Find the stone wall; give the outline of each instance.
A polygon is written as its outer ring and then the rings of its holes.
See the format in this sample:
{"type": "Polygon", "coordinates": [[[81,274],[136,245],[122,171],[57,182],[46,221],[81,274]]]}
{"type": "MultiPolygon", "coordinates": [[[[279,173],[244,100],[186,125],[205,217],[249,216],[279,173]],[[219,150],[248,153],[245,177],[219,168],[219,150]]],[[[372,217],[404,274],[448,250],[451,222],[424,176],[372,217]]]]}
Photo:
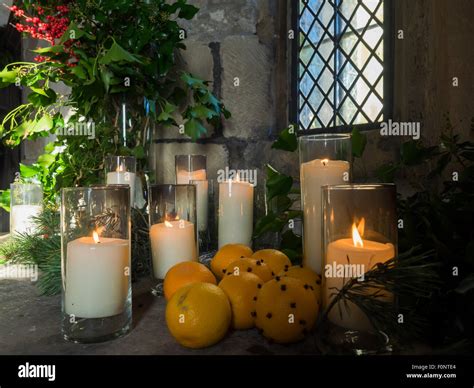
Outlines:
{"type": "Polygon", "coordinates": [[[271,150],[271,145],[281,128],[288,124],[285,111],[282,119],[276,119],[283,116],[276,108],[280,97],[276,80],[279,72],[277,54],[282,39],[278,34],[279,9],[283,3],[273,0],[191,0],[190,3],[201,9],[193,20],[184,24],[187,34],[187,50],[182,52],[183,65],[185,69],[206,80],[212,81],[213,92],[225,103],[227,108],[232,114],[232,118],[225,121],[222,129],[216,131],[210,130],[207,138],[201,140],[196,144],[192,143],[176,129],[158,129],[152,151],[151,164],[155,171],[157,183],[174,183],[174,155],[178,154],[195,153],[207,155],[210,178],[215,179],[217,170],[227,167],[237,169],[258,169],[258,199],[262,197],[264,182],[264,164],[270,162],[277,168],[292,174],[298,174],[297,156],[287,155],[271,150]]]}
{"type": "MultiPolygon", "coordinates": [[[[212,132],[198,144],[192,144],[174,130],[158,130],[150,164],[155,169],[157,182],[174,182],[174,154],[202,153],[207,155],[211,179],[218,168],[257,168],[259,172],[259,199],[263,193],[265,163],[270,163],[284,172],[298,176],[297,156],[271,149],[271,144],[280,129],[287,125],[287,111],[282,112],[290,103],[288,97],[280,92],[288,89],[288,80],[278,67],[282,59],[278,54],[285,50],[283,61],[288,60],[287,43],[285,33],[288,26],[286,16],[288,2],[281,0],[190,0],[201,9],[195,19],[185,24],[188,50],[183,53],[184,67],[202,78],[213,81],[213,91],[221,98],[232,113],[232,118],[225,122],[222,131],[212,132]],[[240,86],[234,86],[235,77],[239,78],[240,86]]],[[[429,145],[435,143],[445,128],[445,116],[447,112],[463,139],[472,138],[469,123],[474,114],[474,78],[471,68],[474,58],[474,51],[469,49],[474,32],[472,5],[469,0],[396,0],[393,7],[394,57],[393,120],[398,121],[421,121],[422,137],[429,145]],[[453,86],[453,77],[459,77],[459,86],[453,86]],[[398,39],[398,30],[403,30],[403,39],[398,39]]],[[[399,144],[409,138],[381,137],[378,130],[368,131],[368,142],[364,156],[355,168],[355,178],[359,180],[371,180],[377,167],[385,163],[399,161],[399,144]]],[[[414,168],[397,182],[401,191],[407,194],[411,192],[409,182],[415,182],[428,171],[424,168],[414,168]]]]}

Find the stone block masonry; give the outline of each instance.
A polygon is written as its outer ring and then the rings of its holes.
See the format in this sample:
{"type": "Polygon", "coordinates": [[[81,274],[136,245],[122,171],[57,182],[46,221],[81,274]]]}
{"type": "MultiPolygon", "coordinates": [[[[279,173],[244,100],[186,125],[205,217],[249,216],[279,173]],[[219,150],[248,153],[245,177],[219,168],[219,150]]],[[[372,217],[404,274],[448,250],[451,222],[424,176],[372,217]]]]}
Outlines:
{"type": "Polygon", "coordinates": [[[272,163],[277,168],[294,175],[298,175],[298,162],[296,154],[277,152],[270,148],[280,129],[289,123],[277,123],[276,101],[279,97],[275,91],[279,89],[275,84],[276,54],[279,40],[288,38],[278,36],[275,16],[278,11],[278,2],[274,0],[190,0],[189,3],[201,8],[195,18],[182,24],[187,34],[186,44],[187,50],[182,51],[180,55],[183,68],[199,77],[212,82],[211,88],[216,96],[221,99],[232,114],[232,118],[225,121],[222,127],[216,130],[209,129],[208,135],[196,144],[178,132],[177,128],[158,128],[155,134],[150,161],[151,169],[156,173],[155,180],[159,183],[174,183],[174,155],[179,154],[195,153],[207,155],[209,178],[215,180],[217,169],[228,167],[232,169],[258,169],[257,204],[257,216],[262,215],[264,204],[263,194],[265,179],[265,163],[272,163]]]}

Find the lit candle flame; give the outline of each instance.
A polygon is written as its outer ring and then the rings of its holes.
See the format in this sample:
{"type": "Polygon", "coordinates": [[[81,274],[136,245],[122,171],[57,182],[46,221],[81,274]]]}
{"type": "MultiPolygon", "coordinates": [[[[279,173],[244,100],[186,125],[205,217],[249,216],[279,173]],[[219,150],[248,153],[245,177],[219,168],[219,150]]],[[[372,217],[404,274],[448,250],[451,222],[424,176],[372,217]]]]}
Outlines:
{"type": "Polygon", "coordinates": [[[166,220],[165,219],[164,223],[166,227],[171,228],[173,227],[172,223],[166,220]]]}
{"type": "Polygon", "coordinates": [[[365,228],[365,218],[362,218],[359,223],[357,227],[359,233],[362,238],[364,236],[365,228]]]}
{"type": "Polygon", "coordinates": [[[117,172],[121,172],[125,171],[125,166],[122,164],[121,164],[117,166],[116,171],[117,172]]]}
{"type": "Polygon", "coordinates": [[[321,165],[322,163],[325,167],[329,162],[329,159],[322,159],[321,161],[321,165]]]}
{"type": "Polygon", "coordinates": [[[365,228],[365,221],[363,217],[358,226],[357,226],[355,222],[353,223],[352,228],[352,235],[353,243],[355,247],[363,247],[364,245],[361,236],[363,233],[363,229],[365,228]],[[361,228],[362,230],[362,234],[359,233],[361,228]]]}
{"type": "Polygon", "coordinates": [[[95,231],[93,231],[93,239],[95,243],[100,243],[99,234],[95,231]]]}

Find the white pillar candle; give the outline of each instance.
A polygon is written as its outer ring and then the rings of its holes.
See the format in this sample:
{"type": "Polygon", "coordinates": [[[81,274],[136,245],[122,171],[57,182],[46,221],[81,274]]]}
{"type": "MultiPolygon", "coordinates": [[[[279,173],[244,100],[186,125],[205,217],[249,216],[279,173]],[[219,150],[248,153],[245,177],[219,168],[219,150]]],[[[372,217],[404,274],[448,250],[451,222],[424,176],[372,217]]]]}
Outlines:
{"type": "Polygon", "coordinates": [[[207,174],[205,169],[202,169],[193,171],[178,170],[177,175],[177,184],[188,184],[191,182],[189,181],[198,180],[206,180],[207,178],[207,174]]]}
{"type": "Polygon", "coordinates": [[[197,219],[197,226],[199,232],[207,230],[208,216],[208,195],[209,184],[207,180],[207,173],[205,169],[192,171],[178,170],[176,180],[178,184],[187,184],[194,183],[196,186],[196,197],[197,219]]]}
{"type": "Polygon", "coordinates": [[[158,279],[164,279],[167,272],[171,267],[178,263],[186,261],[197,261],[197,247],[195,229],[194,224],[189,221],[181,220],[175,221],[167,221],[152,225],[150,229],[150,236],[152,252],[154,277],[158,279]]]}
{"type": "Polygon", "coordinates": [[[15,205],[11,207],[10,218],[10,233],[30,233],[34,232],[35,226],[33,221],[33,217],[39,216],[42,210],[42,205],[15,205]]]}
{"type": "Polygon", "coordinates": [[[106,185],[117,184],[128,184],[130,187],[130,196],[131,200],[130,205],[133,206],[135,201],[134,202],[135,196],[135,187],[136,173],[118,170],[114,172],[107,172],[106,185]]]}
{"type": "Polygon", "coordinates": [[[194,181],[196,188],[196,196],[197,218],[197,226],[199,232],[207,230],[208,224],[208,212],[209,182],[206,180],[202,180],[198,181],[194,181]]]}
{"type": "Polygon", "coordinates": [[[231,243],[235,244],[240,243],[251,247],[253,230],[253,212],[254,188],[250,183],[235,181],[226,181],[219,184],[219,202],[218,225],[218,248],[231,243]]]}
{"type": "MultiPolygon", "coordinates": [[[[327,307],[333,298],[332,294],[337,293],[350,278],[362,275],[371,269],[378,263],[383,263],[394,257],[395,253],[394,246],[390,243],[383,243],[367,240],[362,240],[354,224],[353,226],[353,238],[339,239],[328,244],[325,277],[324,290],[325,306],[327,307]],[[353,276],[347,276],[351,271],[353,276]]],[[[334,306],[329,313],[328,317],[334,323],[342,327],[353,330],[369,331],[373,328],[369,320],[363,311],[350,301],[345,301],[334,306]]],[[[385,297],[390,298],[388,292],[385,297]]]]}
{"type": "Polygon", "coordinates": [[[124,310],[128,296],[130,269],[130,248],[128,240],[102,237],[96,241],[91,237],[82,237],[67,243],[67,256],[65,274],[65,310],[68,315],[73,315],[77,318],[103,318],[121,314],[124,310]]]}
{"type": "Polygon", "coordinates": [[[349,162],[340,160],[318,159],[301,164],[300,172],[303,206],[303,257],[304,265],[321,275],[322,267],[321,249],[322,235],[322,220],[321,187],[327,185],[343,184],[347,182],[350,166],[349,162]]]}

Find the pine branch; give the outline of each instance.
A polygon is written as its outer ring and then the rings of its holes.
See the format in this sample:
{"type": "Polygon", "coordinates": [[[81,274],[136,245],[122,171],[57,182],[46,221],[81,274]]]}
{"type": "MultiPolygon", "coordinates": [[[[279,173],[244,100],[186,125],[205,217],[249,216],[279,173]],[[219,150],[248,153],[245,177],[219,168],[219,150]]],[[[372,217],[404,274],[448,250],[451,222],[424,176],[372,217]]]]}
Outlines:
{"type": "MultiPolygon", "coordinates": [[[[42,294],[53,295],[61,292],[61,249],[60,220],[57,208],[51,207],[45,207],[44,211],[38,216],[33,219],[38,231],[34,234],[20,234],[13,236],[10,240],[0,246],[0,257],[13,264],[30,264],[37,265],[40,272],[38,286],[42,294]]],[[[132,209],[132,272],[133,280],[149,274],[151,266],[150,261],[150,247],[148,229],[148,221],[144,212],[137,209],[132,209]]],[[[121,226],[114,213],[107,211],[91,220],[83,220],[88,229],[91,222],[97,227],[105,227],[109,233],[115,231],[121,226]]]]}
{"type": "Polygon", "coordinates": [[[337,307],[342,315],[342,308],[348,308],[348,302],[352,302],[364,312],[375,329],[385,333],[402,341],[421,336],[423,329],[428,323],[417,313],[417,308],[431,298],[439,289],[441,282],[436,271],[439,263],[433,261],[434,251],[417,253],[420,247],[416,247],[384,263],[379,264],[364,274],[364,280],[360,281],[356,278],[348,280],[341,289],[337,289],[330,295],[334,297],[321,318],[325,320],[332,309],[337,307]],[[399,314],[403,314],[403,323],[399,323],[398,318],[399,314]],[[395,302],[388,298],[386,294],[393,294],[395,302]]]}

